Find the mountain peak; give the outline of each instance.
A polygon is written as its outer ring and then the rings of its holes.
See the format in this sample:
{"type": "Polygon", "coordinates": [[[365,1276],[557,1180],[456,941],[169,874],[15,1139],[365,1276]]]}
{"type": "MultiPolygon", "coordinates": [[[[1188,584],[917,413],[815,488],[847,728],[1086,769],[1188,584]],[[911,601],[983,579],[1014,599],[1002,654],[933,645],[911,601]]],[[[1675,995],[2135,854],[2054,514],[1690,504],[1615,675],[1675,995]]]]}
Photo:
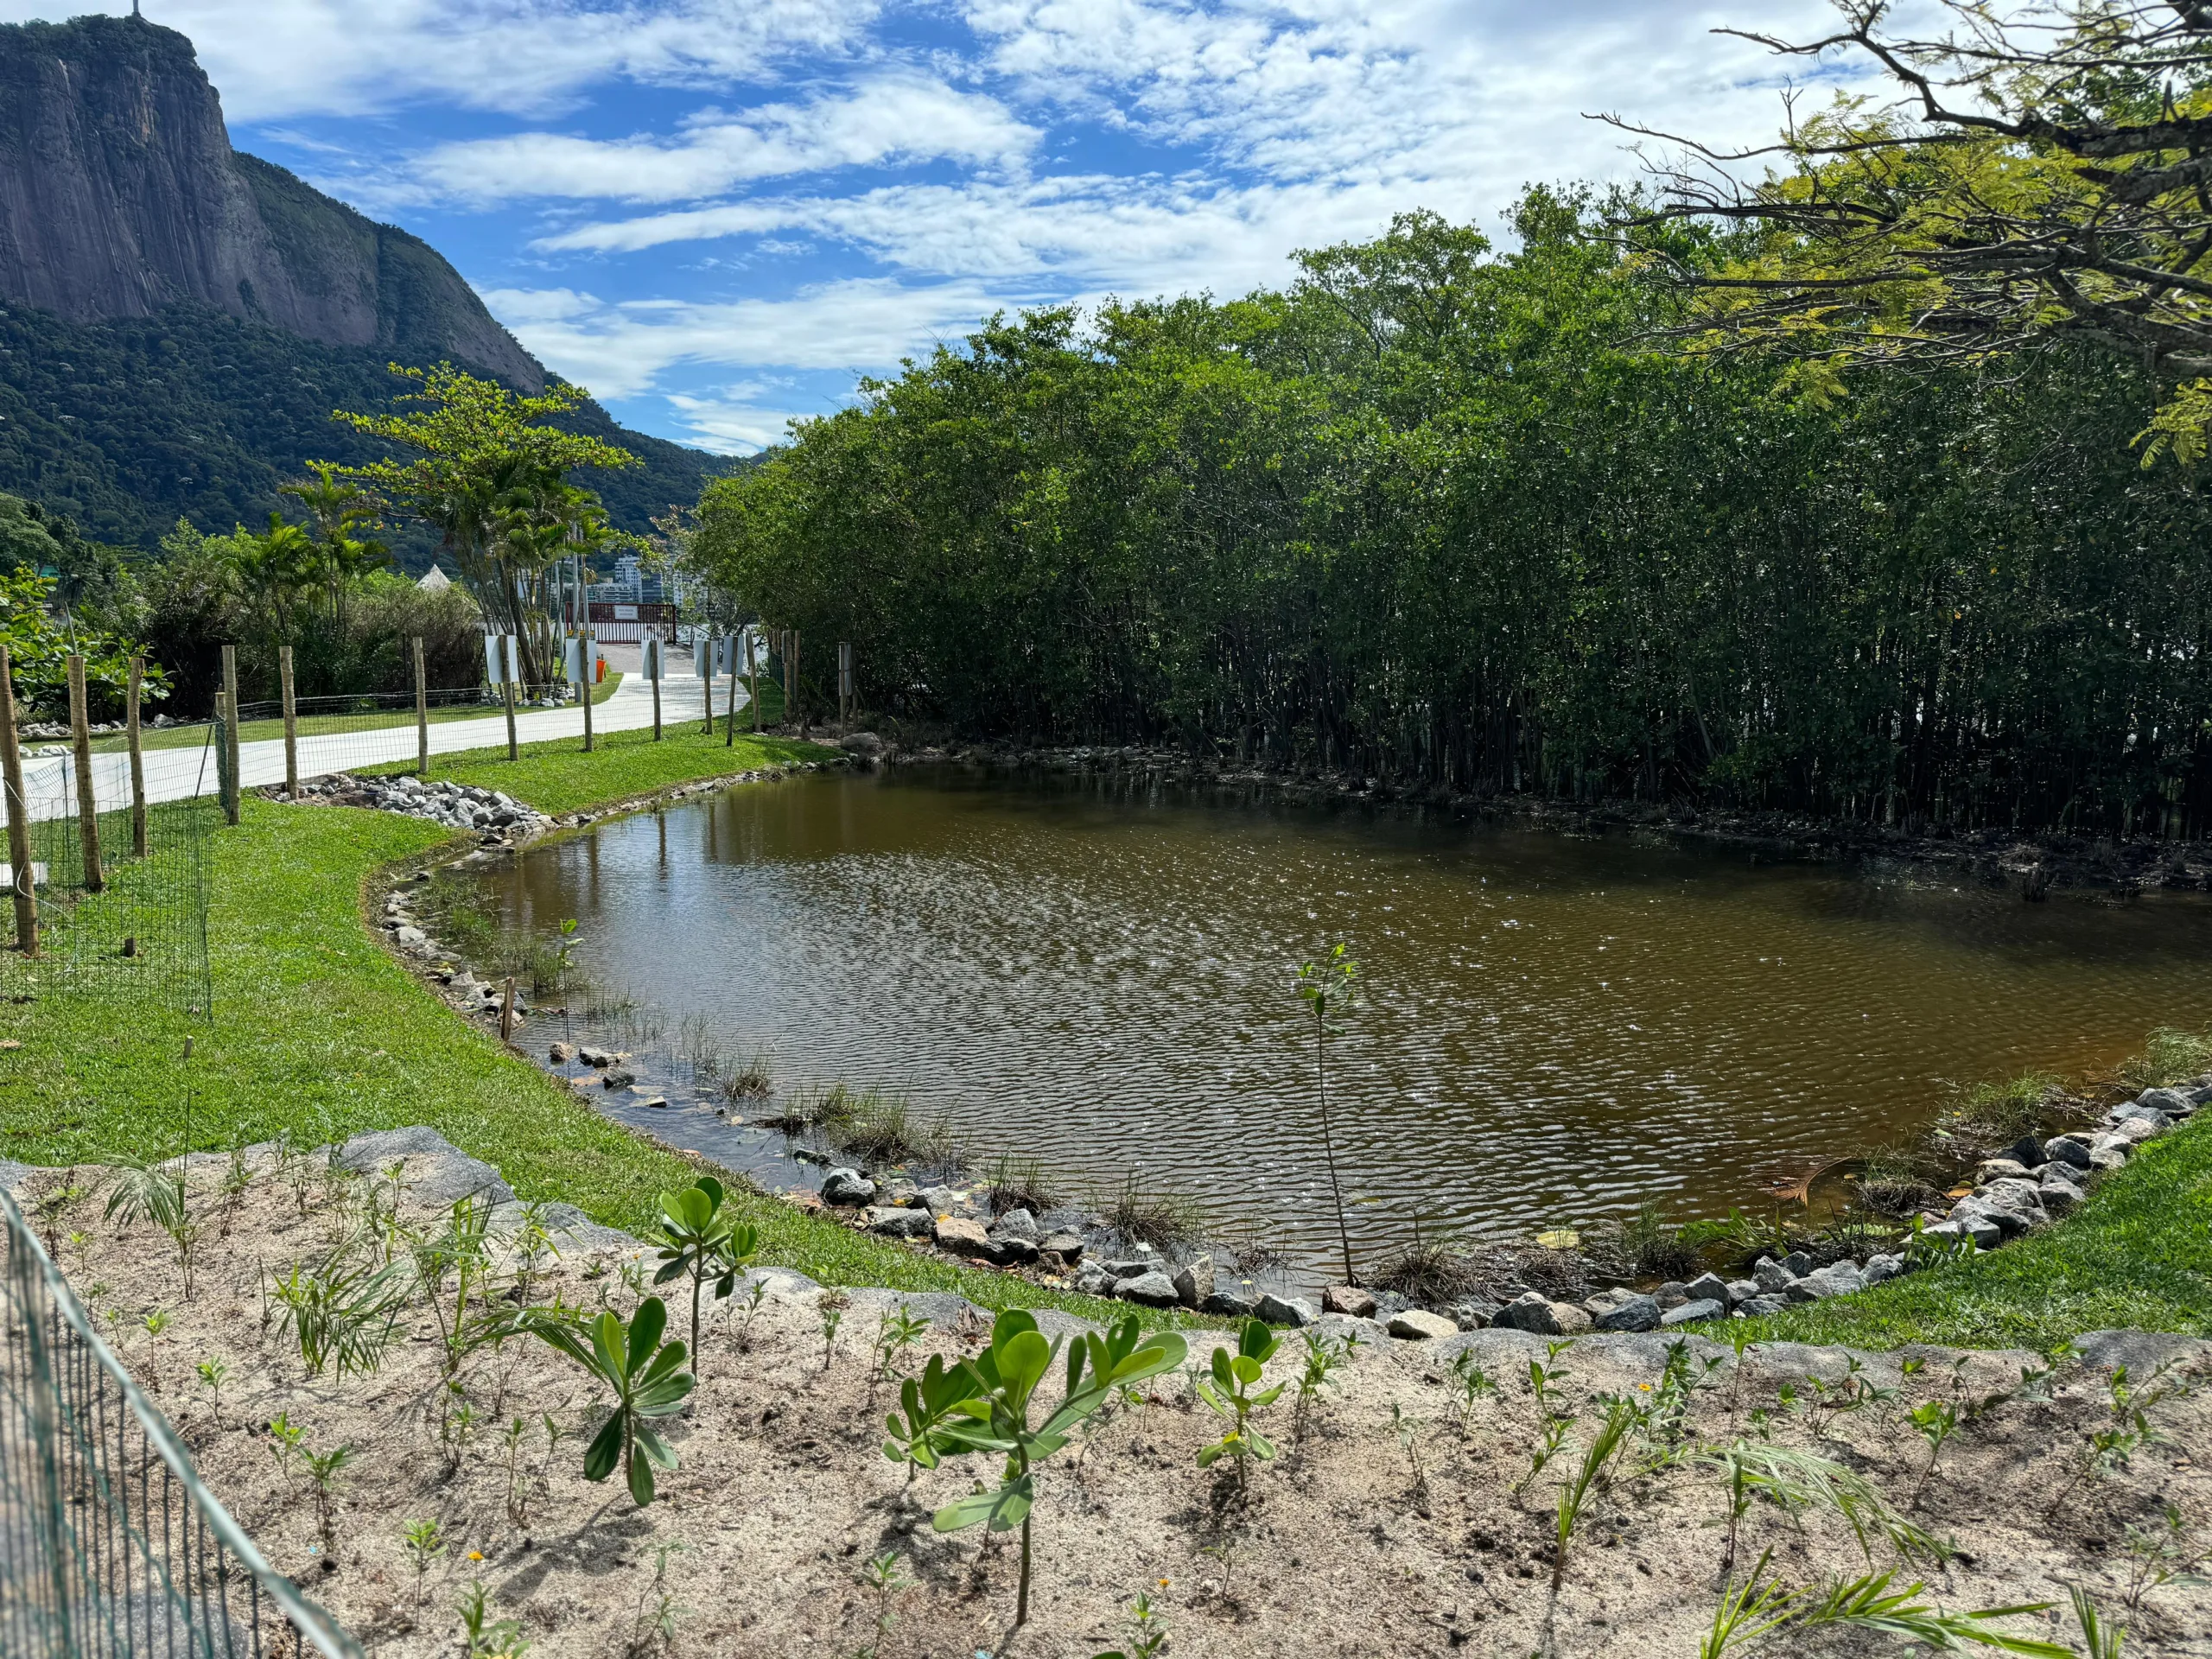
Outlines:
{"type": "Polygon", "coordinates": [[[91,15],[67,22],[0,25],[0,299],[51,311],[73,322],[149,315],[177,302],[196,302],[334,346],[372,346],[410,361],[450,358],[528,391],[542,389],[545,372],[493,317],[451,264],[416,237],[358,213],[278,167],[232,149],[218,97],[187,36],[141,18],[91,15]]]}

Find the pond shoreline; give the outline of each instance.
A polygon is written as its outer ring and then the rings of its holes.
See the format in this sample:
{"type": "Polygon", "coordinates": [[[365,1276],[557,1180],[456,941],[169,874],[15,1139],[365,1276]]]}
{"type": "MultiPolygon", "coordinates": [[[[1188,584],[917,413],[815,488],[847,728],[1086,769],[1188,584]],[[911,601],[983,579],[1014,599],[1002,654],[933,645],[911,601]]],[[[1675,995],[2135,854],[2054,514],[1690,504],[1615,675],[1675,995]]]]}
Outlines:
{"type": "Polygon", "coordinates": [[[2059,887],[2131,895],[2148,889],[2212,893],[2212,842],[2020,834],[1997,829],[1917,831],[1788,813],[1716,810],[1618,799],[1584,804],[1528,794],[1462,791],[1433,785],[1405,785],[1346,772],[1299,772],[1212,760],[1177,749],[1141,746],[1027,746],[958,742],[907,745],[856,732],[846,746],[861,757],[886,765],[954,763],[1095,774],[1125,773],[1153,782],[1192,787],[1257,788],[1282,801],[1391,804],[1428,808],[1486,823],[1515,823],[1573,834],[1645,834],[1689,845],[1741,853],[1752,861],[1848,864],[1908,863],[1949,872],[1987,886],[2010,887],[2031,902],[2059,887]]]}

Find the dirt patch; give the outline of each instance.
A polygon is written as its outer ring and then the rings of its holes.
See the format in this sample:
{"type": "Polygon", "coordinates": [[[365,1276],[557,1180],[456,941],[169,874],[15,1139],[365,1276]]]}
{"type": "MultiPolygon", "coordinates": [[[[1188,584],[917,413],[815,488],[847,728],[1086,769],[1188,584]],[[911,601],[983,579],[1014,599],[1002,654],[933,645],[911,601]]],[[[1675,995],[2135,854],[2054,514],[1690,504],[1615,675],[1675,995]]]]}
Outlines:
{"type": "MultiPolygon", "coordinates": [[[[418,1284],[372,1371],[308,1376],[275,1283],[338,1252],[365,1268],[440,1231],[445,1205],[492,1173],[396,1142],[338,1168],[322,1154],[193,1160],[189,1205],[202,1228],[190,1295],[163,1230],[105,1219],[106,1173],[75,1172],[85,1195],[34,1211],[83,1298],[188,1441],[213,1488],[268,1553],[382,1656],[465,1651],[458,1607],[473,1580],[486,1586],[487,1625],[513,1618],[540,1655],[1090,1656],[1128,1642],[1132,1599],[1144,1592],[1179,1653],[1237,1659],[1287,1654],[1694,1655],[1711,1626],[1731,1544],[1728,1468],[1764,1470],[1733,1529],[1736,1583],[1770,1550],[1768,1578],[1802,1587],[1897,1567],[1892,1591],[1923,1580],[1923,1602],[1954,1611],[2066,1599],[2077,1585],[2127,1623],[2130,1655],[2212,1652],[2212,1604],[2202,1589],[2154,1581],[2211,1542],[2204,1344],[2107,1338],[2050,1370],[2034,1355],[1753,1347],[1611,1336],[1555,1345],[1514,1331],[1396,1342],[1365,1321],[1325,1320],[1316,1341],[1362,1340],[1325,1389],[1298,1405],[1306,1342],[1287,1332],[1266,1375],[1292,1386],[1257,1421],[1281,1450],[1238,1496],[1232,1460],[1197,1466],[1225,1424],[1174,1371],[1095,1419],[1039,1474],[1032,1622],[1010,1636],[1019,1554],[1011,1535],[934,1532],[931,1510],[998,1478],[995,1459],[963,1458],[909,1477],[880,1450],[896,1391],[876,1344],[896,1307],[931,1322],[888,1370],[981,1350],[989,1321],[956,1296],[830,1292],[794,1274],[763,1273],[707,1315],[702,1382],[668,1435],[681,1460],[649,1509],[580,1472],[602,1395],[578,1367],[527,1336],[474,1348],[447,1380],[441,1318],[418,1284]],[[1611,1411],[1626,1425],[1590,1491],[1554,1590],[1555,1516],[1611,1411]],[[326,1528],[306,1453],[353,1451],[329,1486],[326,1528]],[[1861,1547],[1823,1484],[1859,1499],[1861,1547]],[[410,1555],[408,1523],[435,1522],[437,1549],[410,1555]],[[224,1358],[219,1408],[196,1363],[224,1358]],[[1799,1502],[1775,1501],[1794,1468],[1799,1502]]],[[[486,1305],[634,1308],[652,1269],[644,1249],[557,1208],[535,1217],[559,1253],[533,1244],[518,1205],[501,1205],[486,1305]]],[[[1786,1627],[1766,1640],[1768,1653],[1898,1651],[1866,1632],[1786,1627]]],[[[2004,1620],[2012,1634],[2079,1639],[2057,1611],[2004,1620]]],[[[24,1183],[30,1201],[66,1184],[43,1171],[24,1183]]],[[[1191,1331],[1193,1361],[1209,1357],[1220,1333],[1191,1331]]],[[[671,1287],[671,1333],[683,1333],[690,1308],[671,1287]]],[[[1047,1336],[1077,1328],[1046,1313],[1047,1336]]]]}

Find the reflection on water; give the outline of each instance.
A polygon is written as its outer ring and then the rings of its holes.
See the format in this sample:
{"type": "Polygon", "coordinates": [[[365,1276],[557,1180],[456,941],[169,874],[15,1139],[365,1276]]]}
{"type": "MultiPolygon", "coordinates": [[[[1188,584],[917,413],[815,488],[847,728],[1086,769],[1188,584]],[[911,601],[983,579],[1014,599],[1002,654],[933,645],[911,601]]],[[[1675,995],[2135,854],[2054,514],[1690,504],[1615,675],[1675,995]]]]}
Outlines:
{"type": "Polygon", "coordinates": [[[732,1047],[772,1046],[779,1084],[888,1085],[946,1110],[986,1157],[1007,1151],[1103,1184],[1129,1173],[1198,1195],[1224,1224],[1252,1219],[1300,1255],[1326,1245],[1310,1021],[1289,988],[1296,963],[1343,937],[1363,963],[1368,1001],[1331,1040],[1332,1120],[1369,1247],[1440,1228],[1491,1232],[1587,1221],[1653,1198],[1678,1215],[1725,1211],[1775,1174],[1917,1128],[1951,1080],[2109,1065],[2158,1023],[2203,1023],[2211,1011],[2212,904],[2163,897],[2124,906],[1874,880],[1616,839],[1584,839],[1353,808],[1291,808],[1101,783],[912,770],[797,778],[604,826],[490,879],[511,922],[541,929],[580,917],[587,972],[681,1016],[703,1011],[732,1047]]]}

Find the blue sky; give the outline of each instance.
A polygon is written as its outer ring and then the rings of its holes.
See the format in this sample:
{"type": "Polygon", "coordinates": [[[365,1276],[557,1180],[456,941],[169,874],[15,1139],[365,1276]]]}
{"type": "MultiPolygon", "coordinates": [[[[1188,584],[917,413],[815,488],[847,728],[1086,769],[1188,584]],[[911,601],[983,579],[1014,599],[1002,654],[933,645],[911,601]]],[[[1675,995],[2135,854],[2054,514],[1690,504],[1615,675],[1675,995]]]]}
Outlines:
{"type": "MultiPolygon", "coordinates": [[[[1421,206],[1489,227],[1526,181],[1633,175],[1621,134],[1584,118],[1601,110],[1726,140],[1762,139],[1777,127],[1785,67],[1758,48],[1710,35],[1716,23],[1818,34],[1834,16],[1819,0],[147,0],[148,16],[191,35],[225,102],[235,143],[437,245],[543,362],[588,387],[631,426],[710,448],[747,452],[851,397],[856,379],[962,334],[995,308],[1202,289],[1225,296],[1287,280],[1292,250],[1376,234],[1395,212],[1421,206]]],[[[0,17],[65,16],[87,8],[0,3],[0,17]]]]}

